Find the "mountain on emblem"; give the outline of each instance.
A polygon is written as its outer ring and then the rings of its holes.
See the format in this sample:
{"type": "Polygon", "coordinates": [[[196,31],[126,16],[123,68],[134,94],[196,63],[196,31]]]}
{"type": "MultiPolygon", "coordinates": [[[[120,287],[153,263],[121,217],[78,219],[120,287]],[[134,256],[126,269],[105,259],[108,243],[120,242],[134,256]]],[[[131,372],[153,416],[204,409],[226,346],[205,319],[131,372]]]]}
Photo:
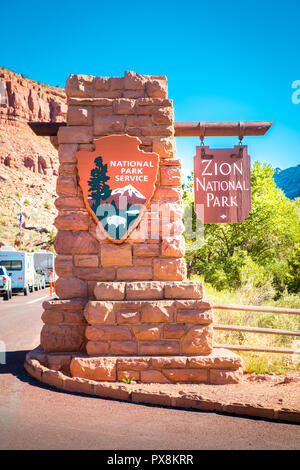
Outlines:
{"type": "Polygon", "coordinates": [[[138,224],[146,207],[154,193],[158,169],[158,154],[147,152],[138,149],[141,142],[139,138],[126,135],[113,135],[94,140],[95,149],[94,153],[83,150],[77,151],[78,169],[80,180],[79,182],[83,192],[86,207],[107,237],[115,243],[122,243],[138,224]]]}

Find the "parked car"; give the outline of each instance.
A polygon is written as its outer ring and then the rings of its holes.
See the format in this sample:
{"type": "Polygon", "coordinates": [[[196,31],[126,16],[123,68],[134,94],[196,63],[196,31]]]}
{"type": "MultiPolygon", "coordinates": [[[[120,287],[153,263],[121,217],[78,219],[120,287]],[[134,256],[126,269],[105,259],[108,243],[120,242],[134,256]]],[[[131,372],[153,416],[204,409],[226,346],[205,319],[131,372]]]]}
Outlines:
{"type": "Polygon", "coordinates": [[[0,297],[3,297],[3,299],[8,301],[12,296],[12,283],[10,278],[7,272],[5,267],[1,266],[0,267],[0,297]]]}
{"type": "Polygon", "coordinates": [[[12,292],[22,292],[27,295],[34,290],[35,280],[35,271],[34,266],[33,253],[26,252],[22,251],[18,251],[13,247],[4,247],[6,246],[0,248],[0,266],[5,267],[8,274],[11,279],[12,285],[12,292]]]}

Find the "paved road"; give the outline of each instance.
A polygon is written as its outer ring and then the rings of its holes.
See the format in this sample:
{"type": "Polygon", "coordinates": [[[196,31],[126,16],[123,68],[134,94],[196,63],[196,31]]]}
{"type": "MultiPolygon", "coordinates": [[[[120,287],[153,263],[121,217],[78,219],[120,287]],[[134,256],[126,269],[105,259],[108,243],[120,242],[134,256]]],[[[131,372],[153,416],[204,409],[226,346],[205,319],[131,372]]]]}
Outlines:
{"type": "Polygon", "coordinates": [[[137,450],[146,449],[188,450],[203,449],[300,449],[300,426],[220,415],[213,413],[196,412],[170,409],[125,403],[65,393],[41,385],[27,375],[22,366],[25,352],[39,344],[39,334],[42,324],[40,317],[42,310],[41,305],[45,297],[49,297],[49,290],[44,290],[25,297],[21,295],[16,296],[9,302],[0,302],[0,341],[4,341],[7,348],[7,365],[0,365],[0,449],[133,449],[137,450]]]}

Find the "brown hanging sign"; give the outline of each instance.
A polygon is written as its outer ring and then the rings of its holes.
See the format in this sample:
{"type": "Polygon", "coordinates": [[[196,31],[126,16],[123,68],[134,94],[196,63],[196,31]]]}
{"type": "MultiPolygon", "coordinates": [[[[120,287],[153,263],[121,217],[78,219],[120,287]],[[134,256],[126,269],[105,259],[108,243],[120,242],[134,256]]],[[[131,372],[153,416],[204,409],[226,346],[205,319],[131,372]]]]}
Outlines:
{"type": "Polygon", "coordinates": [[[142,142],[139,138],[127,135],[111,135],[94,140],[95,150],[91,152],[86,150],[77,150],[77,162],[80,186],[82,190],[86,207],[107,238],[114,243],[122,243],[140,222],[142,216],[154,193],[158,170],[159,155],[155,153],[142,151],[139,147],[142,142]]]}
{"type": "Polygon", "coordinates": [[[211,149],[207,146],[202,146],[196,147],[196,155],[194,158],[194,180],[195,202],[195,211],[198,218],[206,224],[215,223],[241,223],[248,217],[251,210],[251,190],[250,167],[250,157],[247,151],[247,146],[238,145],[232,149],[211,149]]]}

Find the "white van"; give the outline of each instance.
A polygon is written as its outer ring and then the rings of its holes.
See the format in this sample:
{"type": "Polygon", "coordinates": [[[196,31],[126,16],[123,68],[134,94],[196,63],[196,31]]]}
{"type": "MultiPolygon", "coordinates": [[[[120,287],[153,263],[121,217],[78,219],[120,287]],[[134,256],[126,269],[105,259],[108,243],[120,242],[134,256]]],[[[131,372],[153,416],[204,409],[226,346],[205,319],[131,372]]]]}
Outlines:
{"type": "Polygon", "coordinates": [[[56,281],[57,276],[56,276],[54,263],[56,254],[52,252],[50,252],[46,250],[41,250],[37,252],[34,252],[33,257],[34,255],[34,265],[35,269],[41,271],[45,276],[45,280],[46,286],[50,286],[50,281],[56,281]]]}
{"type": "Polygon", "coordinates": [[[27,295],[34,290],[35,276],[33,253],[30,253],[22,251],[18,251],[13,247],[4,246],[0,248],[0,266],[4,266],[10,277],[12,282],[12,292],[22,292],[27,295]]]}

